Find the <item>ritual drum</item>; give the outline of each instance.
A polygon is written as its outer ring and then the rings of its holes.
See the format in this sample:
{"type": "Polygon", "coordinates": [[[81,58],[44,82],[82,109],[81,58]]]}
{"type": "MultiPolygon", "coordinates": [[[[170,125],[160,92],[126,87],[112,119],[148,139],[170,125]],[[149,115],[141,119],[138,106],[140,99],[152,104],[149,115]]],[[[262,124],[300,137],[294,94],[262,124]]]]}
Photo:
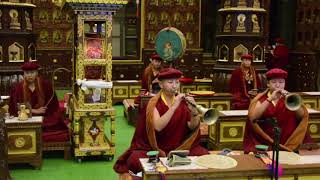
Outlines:
{"type": "Polygon", "coordinates": [[[181,31],[173,27],[166,27],[158,32],[155,42],[155,49],[157,53],[163,60],[167,62],[171,62],[176,60],[182,57],[186,49],[186,41],[185,37],[181,31]]]}

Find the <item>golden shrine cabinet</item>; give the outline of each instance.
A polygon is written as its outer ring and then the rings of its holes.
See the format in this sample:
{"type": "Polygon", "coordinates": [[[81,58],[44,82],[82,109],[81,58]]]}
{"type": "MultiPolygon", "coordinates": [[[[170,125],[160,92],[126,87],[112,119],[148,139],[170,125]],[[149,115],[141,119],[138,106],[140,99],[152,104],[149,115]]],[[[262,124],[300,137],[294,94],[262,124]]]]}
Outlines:
{"type": "Polygon", "coordinates": [[[4,120],[7,128],[8,142],[8,163],[28,163],[38,169],[40,169],[42,164],[42,126],[43,116],[34,116],[25,121],[21,121],[16,117],[4,120]]]}
{"type": "Polygon", "coordinates": [[[73,65],[73,80],[77,82],[73,87],[73,95],[69,102],[69,118],[72,119],[74,154],[77,160],[81,162],[82,158],[86,156],[103,156],[108,158],[109,160],[113,158],[115,153],[115,111],[112,107],[112,39],[111,33],[112,31],[112,16],[116,10],[123,6],[128,1],[117,1],[99,0],[94,3],[90,1],[79,1],[75,2],[67,0],[62,6],[71,8],[74,12],[75,23],[74,42],[75,47],[73,65]]]}

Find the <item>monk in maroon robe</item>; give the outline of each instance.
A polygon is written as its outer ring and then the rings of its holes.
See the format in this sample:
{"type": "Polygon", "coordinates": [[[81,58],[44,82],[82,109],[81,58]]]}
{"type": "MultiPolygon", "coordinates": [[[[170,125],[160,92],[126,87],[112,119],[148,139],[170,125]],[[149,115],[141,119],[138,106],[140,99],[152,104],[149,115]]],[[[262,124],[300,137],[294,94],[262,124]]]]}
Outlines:
{"type": "Polygon", "coordinates": [[[162,60],[158,54],[153,54],[151,57],[152,60],[151,61],[149,64],[149,66],[144,70],[141,82],[141,88],[146,90],[152,92],[152,84],[157,83],[158,83],[156,77],[160,70],[163,69],[162,64],[162,60]]]}
{"type": "MultiPolygon", "coordinates": [[[[171,150],[190,150],[190,155],[199,155],[208,154],[208,151],[204,148],[200,146],[200,133],[199,128],[200,118],[197,110],[189,105],[183,100],[184,94],[175,95],[177,89],[179,89],[179,79],[182,74],[179,70],[171,68],[161,70],[158,76],[160,82],[159,83],[162,90],[148,102],[147,107],[142,112],[134,135],[129,149],[119,157],[114,166],[114,170],[119,173],[127,173],[129,170],[135,173],[142,171],[142,168],[139,161],[139,158],[147,158],[147,151],[158,150],[161,157],[165,157],[171,150]]],[[[184,97],[193,102],[195,101],[192,97],[184,97]]]]}
{"type": "Polygon", "coordinates": [[[242,55],[241,60],[242,60],[240,68],[236,69],[232,72],[232,74],[229,87],[233,97],[232,96],[231,109],[235,110],[248,109],[250,103],[250,99],[256,95],[257,93],[257,89],[261,88],[261,82],[254,68],[251,64],[252,62],[253,56],[249,54],[244,54],[246,55],[242,55]]]}
{"type": "Polygon", "coordinates": [[[272,58],[271,56],[268,62],[267,60],[267,68],[270,69],[275,68],[279,68],[285,70],[288,68],[289,60],[289,51],[288,47],[284,44],[284,40],[281,38],[276,38],[275,41],[276,44],[274,49],[272,51],[271,49],[272,58]]]}
{"type": "Polygon", "coordinates": [[[280,146],[280,150],[292,151],[297,150],[300,144],[313,142],[312,140],[308,132],[307,133],[309,115],[307,110],[304,105],[293,111],[288,110],[285,105],[284,94],[289,93],[284,89],[285,85],[285,80],[287,76],[287,72],[276,68],[268,71],[266,74],[268,81],[268,89],[264,92],[257,95],[253,100],[249,108],[243,144],[244,153],[256,152],[255,145],[263,144],[269,146],[269,150],[272,150],[272,146],[274,142],[274,128],[270,118],[276,119],[278,125],[281,129],[280,146]]]}
{"type": "Polygon", "coordinates": [[[12,88],[10,93],[9,112],[11,115],[18,116],[18,103],[25,103],[30,105],[32,109],[32,115],[37,116],[45,116],[42,124],[43,134],[43,140],[46,142],[59,142],[68,141],[69,137],[68,129],[63,120],[62,114],[59,108],[59,103],[56,95],[52,88],[51,84],[42,78],[38,77],[38,71],[39,65],[35,62],[25,62],[21,67],[24,72],[24,80],[16,85],[12,88]]]}
{"type": "Polygon", "coordinates": [[[150,93],[156,94],[160,89],[157,77],[157,75],[162,68],[163,70],[163,63],[161,58],[158,54],[155,54],[151,55],[151,61],[148,66],[144,71],[142,75],[141,84],[141,90],[140,95],[136,97],[134,103],[140,105],[141,101],[141,96],[146,95],[150,93]]]}

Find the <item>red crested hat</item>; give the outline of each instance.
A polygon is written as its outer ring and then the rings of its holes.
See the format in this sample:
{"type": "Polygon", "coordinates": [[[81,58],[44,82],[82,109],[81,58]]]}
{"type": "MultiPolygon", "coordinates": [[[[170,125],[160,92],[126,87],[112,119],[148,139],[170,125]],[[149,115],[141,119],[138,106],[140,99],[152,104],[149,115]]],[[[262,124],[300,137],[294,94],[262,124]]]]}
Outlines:
{"type": "Polygon", "coordinates": [[[157,54],[152,54],[151,57],[152,61],[154,59],[158,60],[162,60],[160,56],[157,54]]]}
{"type": "Polygon", "coordinates": [[[276,38],[273,40],[277,43],[284,43],[284,39],[280,37],[276,38]]]}
{"type": "Polygon", "coordinates": [[[30,60],[30,61],[24,63],[21,67],[22,70],[27,71],[36,70],[40,67],[38,63],[34,60],[30,60]]]}
{"type": "Polygon", "coordinates": [[[254,57],[250,54],[245,54],[241,56],[242,61],[244,59],[248,59],[252,60],[253,58],[254,57]]]}
{"type": "Polygon", "coordinates": [[[268,79],[281,78],[286,79],[288,74],[287,72],[281,69],[275,68],[270,70],[266,73],[267,80],[268,79]]]}
{"type": "Polygon", "coordinates": [[[181,77],[183,73],[180,71],[176,69],[172,68],[166,68],[162,70],[158,73],[158,76],[157,76],[159,80],[168,79],[177,79],[181,77]]]}

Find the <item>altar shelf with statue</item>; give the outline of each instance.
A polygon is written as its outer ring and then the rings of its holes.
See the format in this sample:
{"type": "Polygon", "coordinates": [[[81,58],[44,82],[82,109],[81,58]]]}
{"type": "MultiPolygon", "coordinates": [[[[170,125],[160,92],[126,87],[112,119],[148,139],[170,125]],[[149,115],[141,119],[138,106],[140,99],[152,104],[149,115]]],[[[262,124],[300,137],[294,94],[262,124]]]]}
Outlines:
{"type": "Polygon", "coordinates": [[[60,7],[67,8],[71,8],[74,13],[75,31],[74,41],[73,80],[77,82],[73,84],[73,94],[68,103],[69,117],[72,121],[73,139],[74,154],[79,163],[84,156],[101,156],[105,157],[109,160],[113,159],[115,152],[115,111],[112,107],[112,38],[111,34],[112,30],[112,17],[115,11],[127,4],[126,0],[67,0],[57,3],[60,7]],[[105,122],[108,122],[109,132],[105,132],[105,122]]]}

